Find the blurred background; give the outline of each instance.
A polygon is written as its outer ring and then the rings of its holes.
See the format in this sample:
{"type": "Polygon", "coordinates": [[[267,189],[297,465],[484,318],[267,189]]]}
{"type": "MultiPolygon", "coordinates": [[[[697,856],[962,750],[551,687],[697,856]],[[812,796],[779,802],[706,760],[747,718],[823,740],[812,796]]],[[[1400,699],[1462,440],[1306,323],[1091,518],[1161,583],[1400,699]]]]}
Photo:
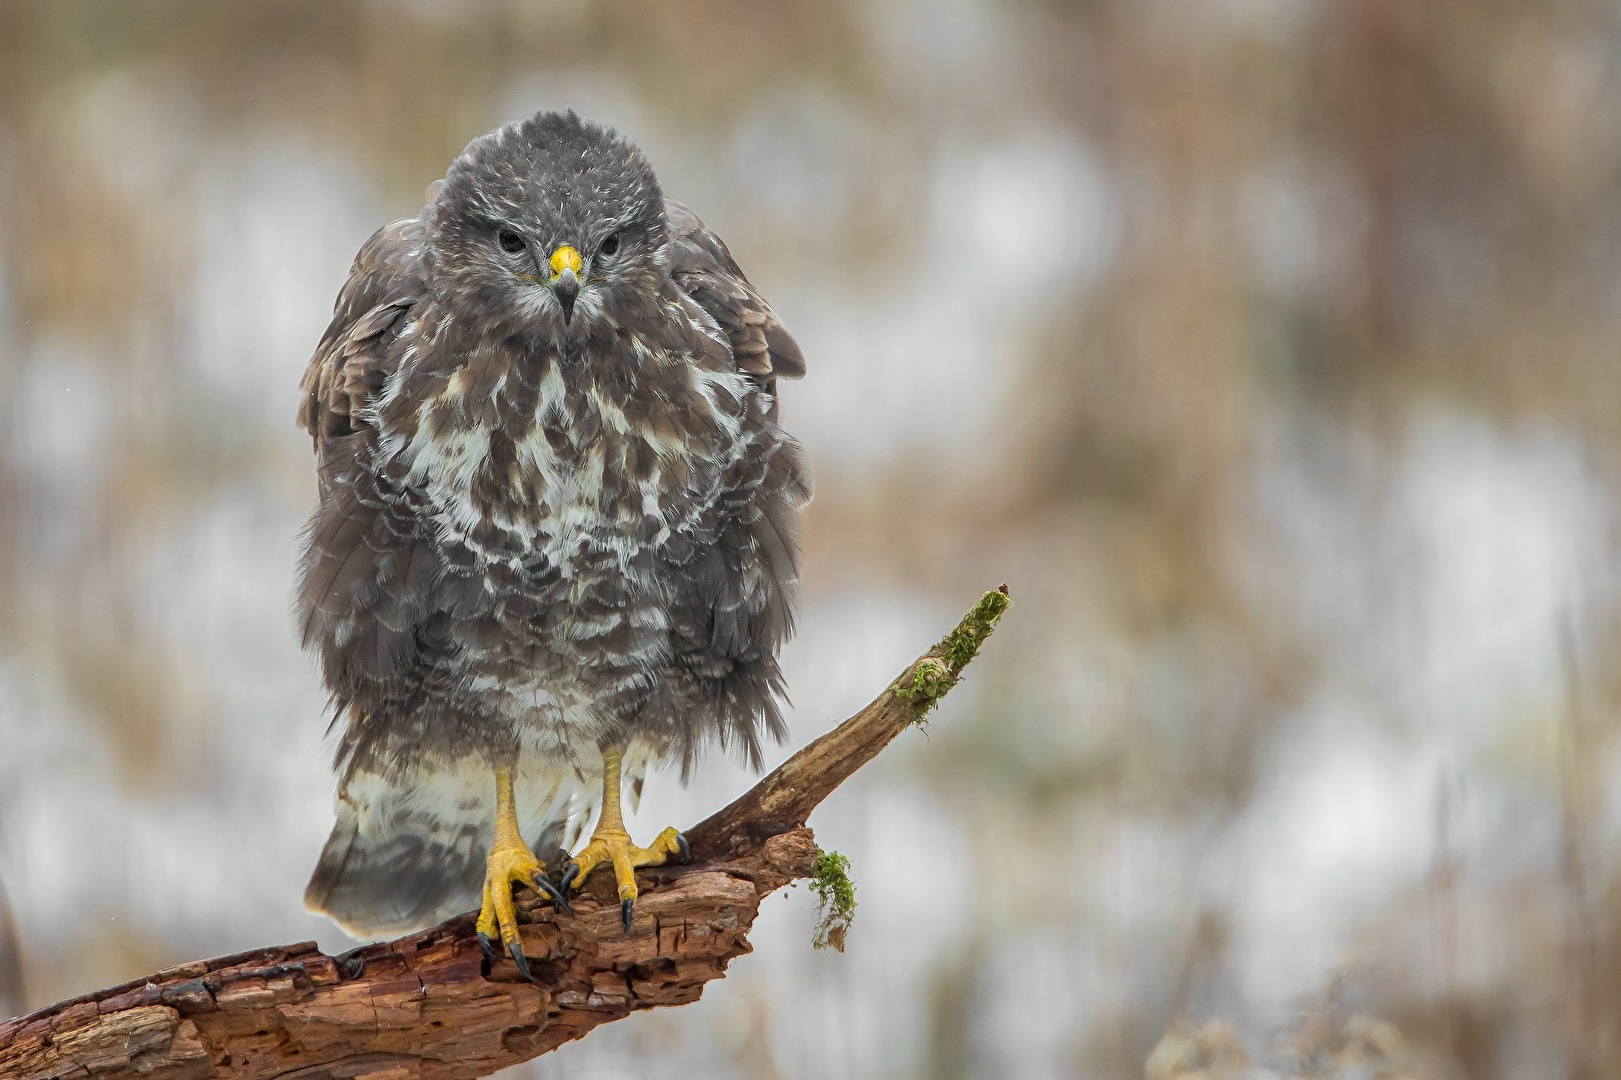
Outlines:
{"type": "MultiPolygon", "coordinates": [[[[810,949],[814,908],[804,889],[766,901],[749,955],[696,1006],[633,1017],[517,1071],[519,1077],[1014,1078],[1271,1075],[1586,1078],[1621,1074],[1621,739],[1621,365],[1621,10],[1596,0],[877,0],[821,4],[558,2],[87,3],[3,0],[0,40],[0,1016],[199,956],[313,937],[331,952],[348,943],[299,899],[332,817],[323,696],[288,614],[298,533],[314,499],[310,444],[293,423],[299,377],[358,245],[385,220],[409,214],[468,138],[541,107],[569,106],[618,126],[648,150],[666,187],[717,229],[805,347],[811,375],[785,389],[784,415],[816,463],[801,632],[787,653],[795,747],[862,705],[984,590],[1006,580],[1017,606],[925,735],[905,736],[812,818],[822,844],[850,856],[861,906],[844,955],[810,949]]],[[[650,782],[639,827],[696,821],[751,782],[733,763],[709,761],[690,787],[650,782]]]]}

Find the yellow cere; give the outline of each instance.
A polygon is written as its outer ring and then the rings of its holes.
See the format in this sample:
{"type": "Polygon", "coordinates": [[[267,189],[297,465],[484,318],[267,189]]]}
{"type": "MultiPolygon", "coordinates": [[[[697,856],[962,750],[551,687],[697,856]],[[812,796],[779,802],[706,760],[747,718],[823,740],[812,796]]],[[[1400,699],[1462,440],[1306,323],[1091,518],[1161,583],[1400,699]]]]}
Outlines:
{"type": "Polygon", "coordinates": [[[572,245],[561,245],[550,255],[550,268],[553,275],[558,275],[567,270],[572,270],[577,276],[581,273],[582,261],[580,254],[572,245]]]}

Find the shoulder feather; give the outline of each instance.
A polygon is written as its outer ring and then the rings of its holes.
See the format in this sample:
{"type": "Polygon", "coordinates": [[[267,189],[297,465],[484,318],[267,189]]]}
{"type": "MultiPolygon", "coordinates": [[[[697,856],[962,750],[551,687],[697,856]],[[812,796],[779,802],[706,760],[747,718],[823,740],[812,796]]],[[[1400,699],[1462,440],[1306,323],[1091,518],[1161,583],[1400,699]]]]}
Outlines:
{"type": "Polygon", "coordinates": [[[689,208],[672,200],[665,201],[671,236],[671,275],[679,287],[713,318],[729,339],[735,363],[771,390],[776,378],[799,378],[806,372],[803,353],[762,296],[752,286],[722,240],[689,208]]]}
{"type": "Polygon", "coordinates": [[[304,394],[297,419],[315,442],[318,455],[324,458],[331,442],[355,432],[361,426],[360,409],[380,391],[389,373],[391,351],[389,347],[404,316],[428,288],[422,269],[423,228],[419,218],[397,220],[377,231],[361,248],[336,302],[333,318],[317,347],[300,384],[304,394]]]}

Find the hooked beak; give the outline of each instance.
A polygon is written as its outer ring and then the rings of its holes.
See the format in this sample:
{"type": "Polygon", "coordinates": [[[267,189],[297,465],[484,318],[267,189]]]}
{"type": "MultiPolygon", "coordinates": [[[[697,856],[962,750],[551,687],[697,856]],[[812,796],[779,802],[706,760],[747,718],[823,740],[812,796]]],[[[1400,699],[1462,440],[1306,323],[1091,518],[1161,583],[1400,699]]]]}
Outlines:
{"type": "Polygon", "coordinates": [[[565,325],[571,321],[572,311],[580,289],[580,275],[583,262],[578,251],[570,245],[561,245],[550,256],[549,264],[552,276],[548,284],[562,307],[565,325]]]}

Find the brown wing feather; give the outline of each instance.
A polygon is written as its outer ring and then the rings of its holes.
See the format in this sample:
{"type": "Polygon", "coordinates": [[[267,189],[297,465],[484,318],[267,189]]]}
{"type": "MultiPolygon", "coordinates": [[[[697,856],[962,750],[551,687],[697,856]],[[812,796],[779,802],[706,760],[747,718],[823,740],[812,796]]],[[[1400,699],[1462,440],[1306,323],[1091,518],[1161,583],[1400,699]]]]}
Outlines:
{"type": "MultiPolygon", "coordinates": [[[[784,690],[775,654],[791,632],[800,556],[796,535],[800,510],[810,498],[810,476],[799,446],[776,425],[776,379],[801,377],[805,371],[803,353],[762,296],[753,288],[725,245],[692,211],[676,202],[665,202],[672,237],[671,277],[724,333],[737,368],[748,373],[771,398],[764,414],[752,414],[743,427],[753,451],[723,480],[729,489],[711,532],[689,546],[673,544],[664,552],[681,587],[670,605],[672,644],[679,664],[688,671],[721,719],[716,733],[722,746],[736,746],[753,765],[760,761],[762,735],[779,741],[786,732],[778,706],[784,690]]],[[[684,747],[684,766],[690,766],[693,747],[684,747]]]]}
{"type": "Polygon", "coordinates": [[[378,230],[359,251],[336,303],[333,317],[305,372],[299,422],[311,435],[317,456],[320,503],[308,531],[298,599],[305,645],[318,645],[329,684],[340,707],[353,700],[364,683],[396,674],[414,651],[416,625],[428,607],[429,563],[408,512],[383,495],[367,465],[376,434],[364,409],[381,391],[404,351],[401,337],[411,323],[405,316],[427,291],[421,265],[424,231],[419,219],[403,219],[378,230]]]}
{"type": "Polygon", "coordinates": [[[357,432],[363,424],[360,409],[380,391],[390,372],[390,345],[404,315],[427,290],[420,263],[424,237],[420,219],[398,220],[377,231],[361,248],[335,304],[334,315],[307,368],[300,386],[304,393],[297,420],[313,437],[320,460],[323,493],[328,486],[328,457],[344,444],[337,442],[357,432]]]}
{"type": "Polygon", "coordinates": [[[803,353],[762,296],[751,285],[722,240],[707,228],[693,211],[678,202],[666,200],[672,248],[671,276],[716,322],[728,337],[738,367],[756,377],[767,390],[774,390],[775,378],[798,378],[806,374],[803,353]]]}

